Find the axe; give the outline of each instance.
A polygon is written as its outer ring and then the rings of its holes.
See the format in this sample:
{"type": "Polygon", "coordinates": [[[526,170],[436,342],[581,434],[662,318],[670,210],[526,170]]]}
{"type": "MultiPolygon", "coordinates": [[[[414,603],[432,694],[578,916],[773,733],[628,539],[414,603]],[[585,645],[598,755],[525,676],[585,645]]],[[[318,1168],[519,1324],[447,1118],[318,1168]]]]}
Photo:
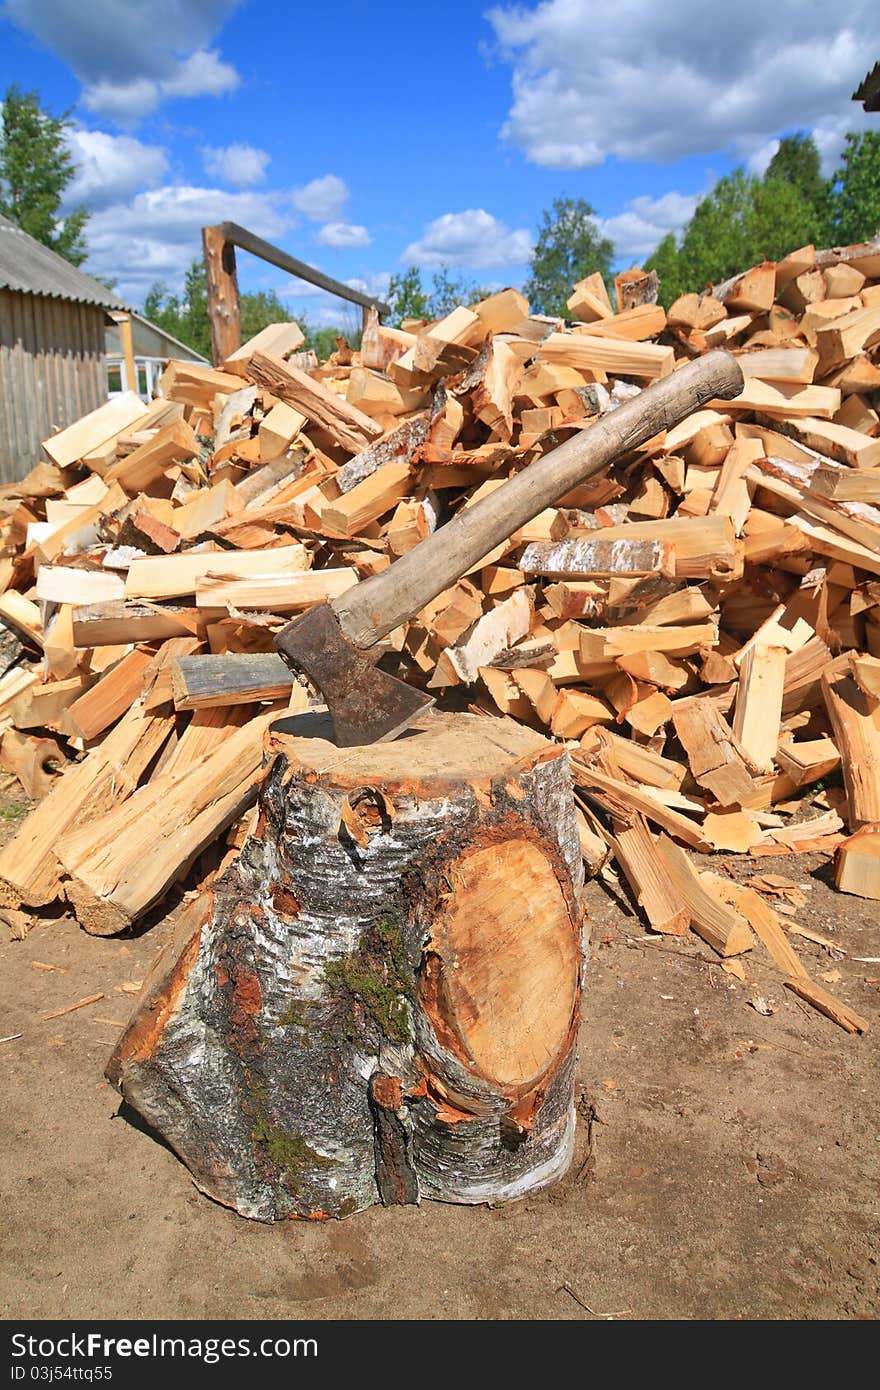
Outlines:
{"type": "Polygon", "coordinates": [[[397,560],[386,571],[365,580],[331,602],[322,603],[287,624],[274,640],[288,665],[304,673],[321,692],[333,721],[338,746],[345,747],[391,740],[405,730],[433,701],[432,697],[375,667],[376,645],[393,629],[413,617],[520,527],[570,491],[664,429],[669,430],[710,400],[735,398],[743,388],[743,372],[732,355],[718,349],[674,371],[517,474],[472,507],[466,509],[397,560]]]}

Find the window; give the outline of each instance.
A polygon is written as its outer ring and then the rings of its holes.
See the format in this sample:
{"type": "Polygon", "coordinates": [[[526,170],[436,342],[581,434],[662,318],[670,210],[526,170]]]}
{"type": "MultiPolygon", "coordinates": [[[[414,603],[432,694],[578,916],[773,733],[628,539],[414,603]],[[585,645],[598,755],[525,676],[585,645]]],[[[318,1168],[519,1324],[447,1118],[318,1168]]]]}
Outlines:
{"type": "Polygon", "coordinates": [[[120,393],[123,391],[123,376],[121,363],[107,362],[107,388],[109,394],[120,393]]]}

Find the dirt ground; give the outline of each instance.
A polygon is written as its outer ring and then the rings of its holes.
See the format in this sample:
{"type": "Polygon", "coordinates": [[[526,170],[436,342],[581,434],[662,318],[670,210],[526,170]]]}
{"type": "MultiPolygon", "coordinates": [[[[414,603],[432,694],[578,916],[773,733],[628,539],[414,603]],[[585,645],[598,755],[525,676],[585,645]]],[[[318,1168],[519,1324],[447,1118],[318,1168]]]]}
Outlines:
{"type": "Polygon", "coordinates": [[[796,921],[840,943],[838,952],[800,940],[799,949],[814,978],[839,971],[828,987],[873,1023],[867,1036],[850,1036],[786,992],[762,948],[752,951],[745,983],[725,974],[698,939],[645,938],[643,925],[612,886],[595,881],[587,887],[593,946],[579,1044],[577,1153],[571,1172],[556,1188],[496,1210],[438,1205],[370,1210],[341,1223],[285,1223],[270,1227],[246,1221],[199,1194],[174,1154],[120,1110],[119,1097],[102,1077],[103,1067],[136,997],[131,991],[169,932],[167,922],[129,939],[91,939],[70,919],[38,921],[25,940],[0,942],[0,1038],[0,1056],[4,1227],[0,1308],[3,1318],[636,1319],[871,1319],[878,1315],[880,1120],[877,1083],[880,964],[855,957],[880,957],[878,906],[835,893],[828,886],[826,856],[755,860],[715,857],[742,881],[752,873],[778,872],[808,886],[796,921]],[[102,1000],[52,1021],[42,1016],[100,991],[102,1000]]]}

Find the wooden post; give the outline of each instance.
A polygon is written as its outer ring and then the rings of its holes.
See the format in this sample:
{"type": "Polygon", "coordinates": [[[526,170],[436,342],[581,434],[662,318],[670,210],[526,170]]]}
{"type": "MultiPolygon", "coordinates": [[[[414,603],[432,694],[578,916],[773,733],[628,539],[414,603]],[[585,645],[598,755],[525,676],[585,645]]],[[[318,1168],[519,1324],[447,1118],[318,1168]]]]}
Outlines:
{"type": "Polygon", "coordinates": [[[573,1152],[574,1066],[582,971],[582,865],[566,750],[519,725],[466,714],[428,714],[400,741],[347,749],[334,746],[327,714],[309,712],[276,721],[266,747],[273,760],[261,786],[259,825],[198,911],[198,901],[155,966],[107,1071],[128,1102],[172,1145],[207,1194],[254,1219],[343,1216],[380,1201],[387,1205],[427,1198],[463,1203],[499,1203],[546,1186],[564,1174],[573,1152]]]}
{"type": "Polygon", "coordinates": [[[220,366],[241,344],[240,312],[234,246],[225,240],[221,226],[204,227],[202,233],[206,273],[208,308],[211,333],[212,359],[215,366],[220,366]]]}
{"type": "Polygon", "coordinates": [[[128,391],[139,394],[137,376],[134,357],[131,316],[125,313],[114,313],[112,317],[120,330],[120,339],[124,357],[126,378],[125,387],[128,391]]]}

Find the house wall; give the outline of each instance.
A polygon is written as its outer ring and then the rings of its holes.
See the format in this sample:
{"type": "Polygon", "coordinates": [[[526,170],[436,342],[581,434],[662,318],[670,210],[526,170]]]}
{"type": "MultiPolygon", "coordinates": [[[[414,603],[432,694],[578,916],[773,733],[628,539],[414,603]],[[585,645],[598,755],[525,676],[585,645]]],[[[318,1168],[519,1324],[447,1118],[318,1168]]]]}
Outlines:
{"type": "Polygon", "coordinates": [[[0,484],[20,479],[42,458],[41,440],[106,402],[107,396],[104,354],[105,314],[103,308],[0,288],[0,484]]]}

